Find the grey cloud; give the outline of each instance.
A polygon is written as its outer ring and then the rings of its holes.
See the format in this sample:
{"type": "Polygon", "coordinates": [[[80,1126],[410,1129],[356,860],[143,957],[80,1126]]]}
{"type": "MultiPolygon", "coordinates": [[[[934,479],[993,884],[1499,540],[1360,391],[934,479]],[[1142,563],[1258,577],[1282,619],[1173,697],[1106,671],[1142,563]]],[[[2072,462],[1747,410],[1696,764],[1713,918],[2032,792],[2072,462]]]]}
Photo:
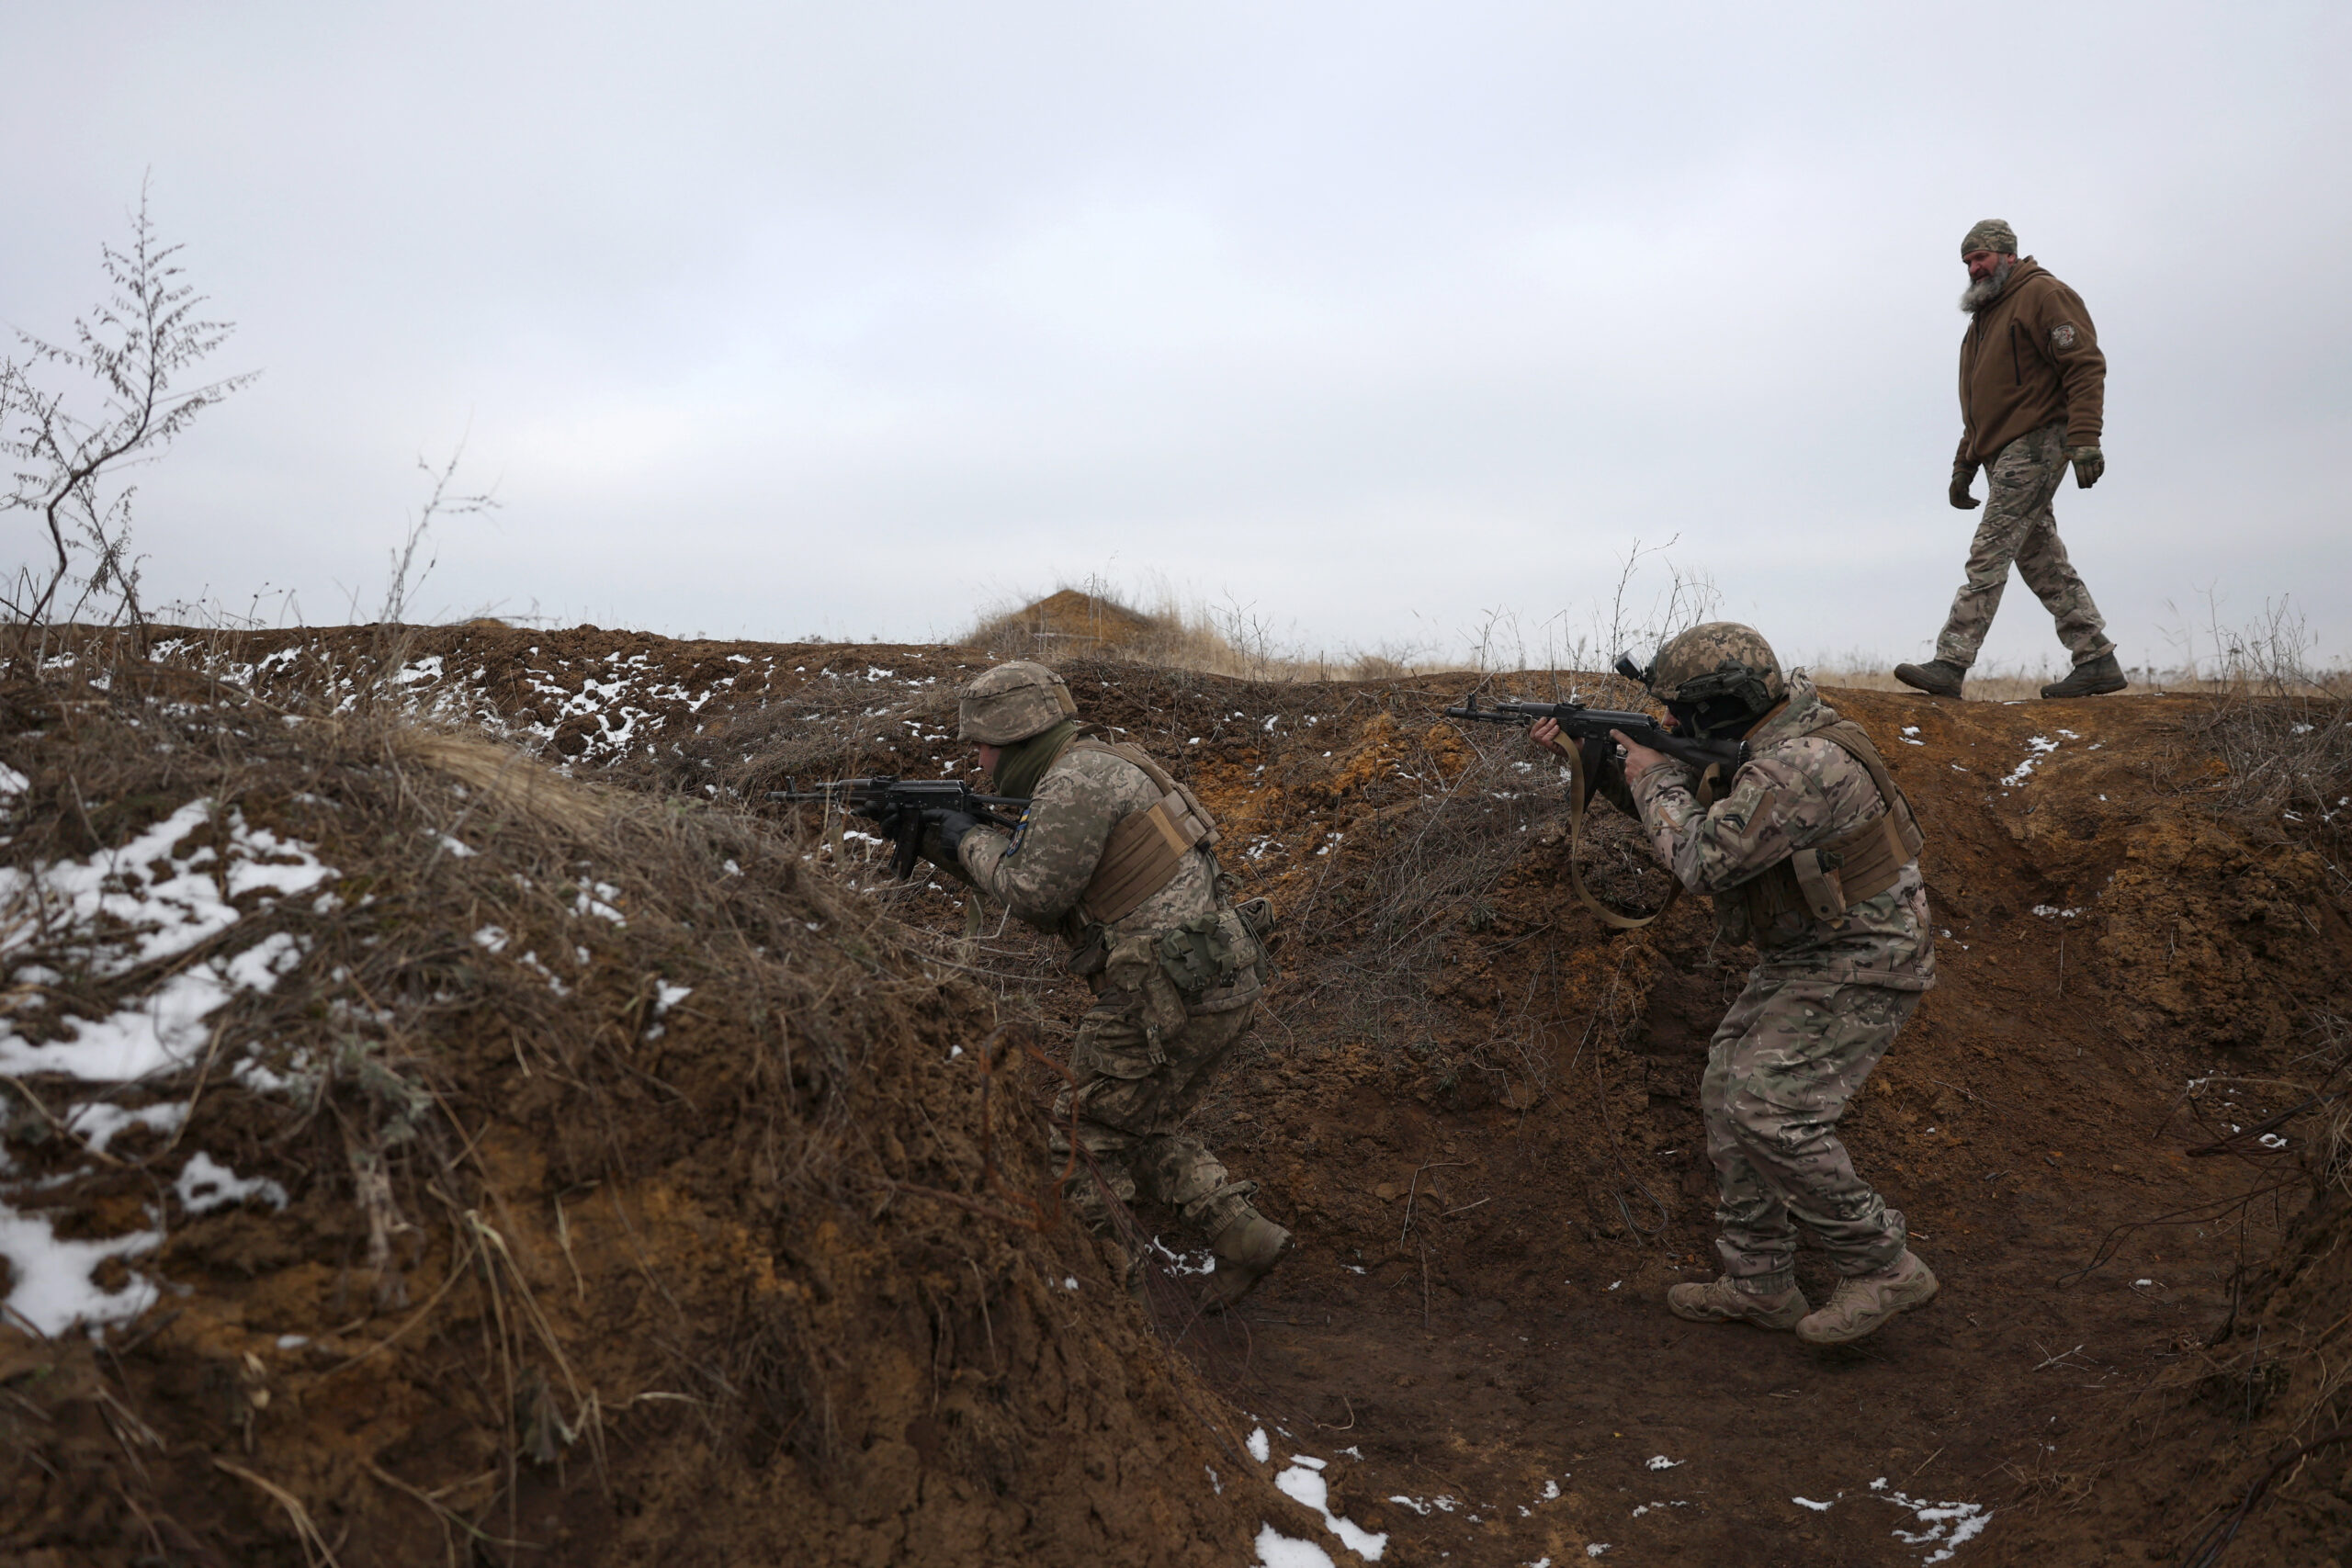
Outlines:
{"type": "MultiPolygon", "coordinates": [[[[448,529],[427,604],[522,608],[673,631],[920,636],[960,626],[987,586],[1104,571],[1255,600],[1310,644],[1363,647],[1508,606],[1531,624],[1581,604],[1630,538],[1662,539],[1784,641],[1917,653],[1956,583],[1970,520],[1946,507],[1961,231],[1993,211],[2089,300],[2111,359],[2109,479],[2059,501],[2062,527],[2131,657],[2157,656],[2165,608],[2217,586],[2238,607],[2294,590],[2339,656],[2352,640],[2343,478],[2351,324],[2335,278],[2352,228],[2341,163],[2347,24],[2338,7],[1724,8],[894,6],[15,8],[0,24],[8,144],[50,151],[0,169],[2,319],[53,333],[91,295],[95,254],[152,165],[159,216],[219,306],[243,324],[222,363],[268,373],[141,481],[152,586],[239,603],[263,581],[297,587],[311,618],[340,617],[419,497],[409,462],[470,432],[469,471],[500,481],[503,513],[448,529]]],[[[2057,649],[2020,587],[1987,657],[2034,661],[2057,649]]]]}

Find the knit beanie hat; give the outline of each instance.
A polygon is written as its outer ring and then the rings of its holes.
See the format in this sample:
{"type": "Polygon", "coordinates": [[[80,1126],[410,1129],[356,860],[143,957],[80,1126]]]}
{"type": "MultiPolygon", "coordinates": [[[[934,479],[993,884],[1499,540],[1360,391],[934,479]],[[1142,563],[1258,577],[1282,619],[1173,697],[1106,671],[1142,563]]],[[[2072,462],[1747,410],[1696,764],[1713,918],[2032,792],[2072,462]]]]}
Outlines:
{"type": "Polygon", "coordinates": [[[2018,243],[2015,231],[2007,221],[1996,219],[1986,219],[1977,222],[1968,231],[1960,246],[1963,255],[1981,249],[1997,254],[2018,254],[2018,243]]]}

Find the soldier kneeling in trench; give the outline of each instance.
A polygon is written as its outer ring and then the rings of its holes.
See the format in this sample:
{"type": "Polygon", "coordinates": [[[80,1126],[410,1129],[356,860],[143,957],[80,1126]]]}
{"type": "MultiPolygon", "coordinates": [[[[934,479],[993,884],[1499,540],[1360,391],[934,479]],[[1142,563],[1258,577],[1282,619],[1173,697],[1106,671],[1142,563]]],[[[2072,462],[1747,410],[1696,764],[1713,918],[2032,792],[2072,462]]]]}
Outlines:
{"type": "MultiPolygon", "coordinates": [[[[1744,738],[1748,755],[1728,780],[1696,779],[1685,765],[1611,732],[1625,752],[1621,765],[1604,743],[1589,743],[1582,760],[1591,787],[1642,821],[1660,858],[1688,890],[1713,897],[1723,937],[1757,942],[1760,959],[1711,1041],[1701,1093],[1710,1156],[1718,1174],[1721,1278],[1670,1287],[1668,1309],[1684,1319],[1792,1329],[1808,1345],[1857,1341],[1937,1292],[1934,1273],[1908,1249],[1905,1219],[1855,1172],[1835,1124],[1935,979],[1932,936],[1917,857],[1922,839],[1908,805],[1864,731],[1831,708],[1802,671],[1785,677],[1766,640],[1745,625],[1711,622],[1679,635],[1661,648],[1645,681],[1682,732],[1706,739],[1744,738]],[[1792,1275],[1799,1227],[1828,1251],[1840,1278],[1827,1304],[1811,1311],[1792,1275]]],[[[1556,723],[1539,721],[1530,733],[1538,743],[1566,756],[1556,723]]]]}
{"type": "MultiPolygon", "coordinates": [[[[1029,801],[1011,836],[960,814],[946,815],[925,849],[1031,926],[1065,936],[1073,949],[1068,967],[1090,985],[1097,999],[1080,1025],[1069,1060],[1076,1087],[1064,1090],[1054,1111],[1053,1155],[1065,1160],[1073,1100],[1078,1137],[1088,1157],[1069,1190],[1072,1205],[1099,1237],[1112,1238],[1112,1212],[1096,1174],[1121,1203],[1142,1196],[1174,1208],[1208,1243],[1217,1262],[1208,1280],[1208,1305],[1235,1304],[1291,1249],[1291,1233],[1260,1214],[1249,1201],[1257,1183],[1231,1180],[1216,1156],[1178,1126],[1251,1022],[1267,966],[1257,934],[1234,905],[1213,850],[1217,839],[1212,816],[1139,747],[1114,742],[1076,717],[1077,707],[1062,679],[1041,664],[1017,660],[984,672],[959,694],[959,738],[976,743],[995,793],[1029,801]]],[[[1129,1291],[1141,1292],[1141,1258],[1125,1258],[1129,1291]]]]}

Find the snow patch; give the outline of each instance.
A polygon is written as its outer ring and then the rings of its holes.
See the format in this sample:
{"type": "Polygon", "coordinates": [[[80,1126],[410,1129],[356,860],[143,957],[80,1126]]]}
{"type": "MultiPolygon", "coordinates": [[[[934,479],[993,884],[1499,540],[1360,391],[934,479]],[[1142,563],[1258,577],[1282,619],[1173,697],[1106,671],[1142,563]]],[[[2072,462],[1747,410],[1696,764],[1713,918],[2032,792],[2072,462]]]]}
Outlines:
{"type": "Polygon", "coordinates": [[[190,1157],[174,1185],[185,1211],[193,1215],[257,1198],[282,1211],[288,1204],[288,1197],[281,1184],[265,1178],[243,1179],[200,1151],[190,1157]]]}
{"type": "Polygon", "coordinates": [[[1318,1545],[1284,1536],[1263,1522],[1255,1542],[1260,1568],[1336,1568],[1333,1559],[1318,1545]]]}
{"type": "Polygon", "coordinates": [[[134,1319],[157,1299],[158,1288],[136,1273],[119,1289],[109,1292],[96,1285],[92,1275],[109,1258],[127,1258],[153,1250],[164,1240],[162,1230],[141,1231],[96,1241],[60,1240],[48,1218],[0,1209],[0,1254],[10,1266],[13,1286],[5,1303],[6,1317],[28,1325],[45,1337],[56,1337],[78,1323],[94,1326],[134,1319]]]}
{"type": "MultiPolygon", "coordinates": [[[[661,1021],[670,1010],[692,994],[692,987],[675,985],[657,979],[655,995],[652,1003],[652,1021],[648,1027],[643,1037],[649,1042],[660,1039],[666,1032],[666,1024],[661,1021]]],[[[582,961],[584,966],[586,960],[583,949],[582,961]]]]}
{"type": "Polygon", "coordinates": [[[1295,1463],[1274,1478],[1277,1489],[1323,1517],[1326,1526],[1350,1551],[1367,1562],[1379,1562],[1385,1551],[1387,1535],[1368,1531],[1329,1510],[1328,1483],[1320,1472],[1326,1461],[1301,1455],[1293,1455],[1295,1463]]]}
{"type": "Polygon", "coordinates": [[[1914,1532],[1898,1528],[1891,1533],[1909,1546],[1931,1546],[1936,1549],[1919,1560],[1923,1568],[1951,1560],[1959,1547],[1981,1534],[1989,1523],[1993,1513],[1979,1504],[1964,1502],[1936,1502],[1911,1498],[1899,1490],[1889,1490],[1887,1481],[1882,1477],[1871,1483],[1871,1490],[1883,1500],[1910,1511],[1924,1529],[1914,1532]]]}
{"type": "Polygon", "coordinates": [[[77,1105],[64,1117],[66,1130],[81,1137],[91,1151],[102,1155],[118,1134],[134,1125],[147,1127],[162,1134],[176,1129],[186,1118],[187,1105],[171,1100],[135,1110],[126,1110],[108,1101],[96,1100],[77,1105]]]}
{"type": "Polygon", "coordinates": [[[2003,786],[2012,788],[2021,786],[2041,761],[2059,749],[2059,741],[2041,736],[2030,737],[2027,743],[2031,751],[2013,771],[1999,781],[2003,786]]]}

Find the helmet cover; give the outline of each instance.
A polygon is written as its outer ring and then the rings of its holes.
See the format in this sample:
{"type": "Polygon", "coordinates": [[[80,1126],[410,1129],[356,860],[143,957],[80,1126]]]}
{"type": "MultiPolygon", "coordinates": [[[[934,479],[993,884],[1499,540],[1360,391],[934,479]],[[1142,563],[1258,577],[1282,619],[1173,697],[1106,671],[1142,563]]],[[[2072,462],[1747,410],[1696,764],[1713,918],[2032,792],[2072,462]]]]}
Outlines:
{"type": "Polygon", "coordinates": [[[1062,678],[1042,664],[1029,660],[1012,660],[994,667],[967,683],[958,696],[959,739],[987,745],[1005,746],[1036,736],[1077,712],[1077,706],[1062,678]]]}
{"type": "Polygon", "coordinates": [[[1703,623],[1674,637],[1660,649],[1647,678],[1651,695],[1677,709],[1704,710],[1716,721],[1707,728],[1719,728],[1722,716],[1741,712],[1752,718],[1768,711],[1786,694],[1786,683],[1774,651],[1756,629],[1736,622],[1703,623]]]}

